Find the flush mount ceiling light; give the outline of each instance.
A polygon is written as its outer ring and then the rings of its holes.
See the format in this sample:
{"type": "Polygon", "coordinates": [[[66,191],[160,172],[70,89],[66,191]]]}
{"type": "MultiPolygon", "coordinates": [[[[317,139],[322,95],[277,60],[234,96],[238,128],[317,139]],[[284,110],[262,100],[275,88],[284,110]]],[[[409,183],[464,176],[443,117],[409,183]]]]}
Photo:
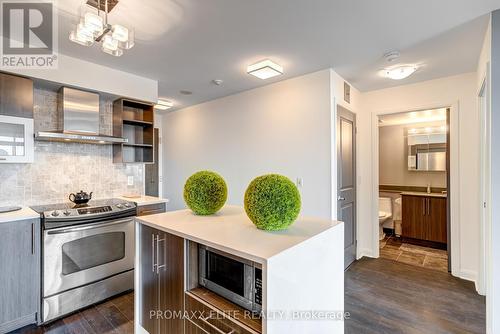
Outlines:
{"type": "Polygon", "coordinates": [[[279,65],[268,59],[267,59],[254,64],[247,67],[247,73],[255,76],[263,80],[271,78],[283,74],[283,67],[279,65]]]}
{"type": "Polygon", "coordinates": [[[159,99],[157,103],[154,107],[155,109],[160,110],[167,110],[173,107],[173,103],[171,101],[159,99]]]}
{"type": "Polygon", "coordinates": [[[80,21],[75,30],[71,31],[69,38],[71,41],[84,46],[91,46],[96,42],[102,42],[101,50],[106,53],[115,56],[121,56],[124,50],[131,49],[134,45],[134,31],[121,25],[117,24],[112,25],[108,23],[108,14],[117,4],[119,0],[88,0],[86,4],[82,6],[82,11],[80,21]]]}
{"type": "Polygon", "coordinates": [[[401,80],[406,78],[413,74],[418,68],[416,65],[404,65],[400,66],[394,67],[388,69],[384,69],[382,72],[383,76],[395,80],[401,80]]]}

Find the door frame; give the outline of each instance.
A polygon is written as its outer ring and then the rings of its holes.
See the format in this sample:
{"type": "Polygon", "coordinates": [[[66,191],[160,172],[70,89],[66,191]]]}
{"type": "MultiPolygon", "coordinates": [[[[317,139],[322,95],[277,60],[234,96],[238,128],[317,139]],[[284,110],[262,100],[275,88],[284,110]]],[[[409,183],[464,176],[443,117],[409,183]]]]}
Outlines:
{"type": "Polygon", "coordinates": [[[354,241],[354,248],[355,252],[354,257],[355,262],[358,258],[358,226],[357,222],[358,218],[358,200],[357,191],[358,187],[357,182],[357,114],[343,105],[335,104],[335,125],[335,146],[333,147],[335,154],[335,163],[336,169],[333,175],[336,181],[332,194],[332,201],[335,202],[335,219],[338,219],[339,205],[338,206],[339,200],[338,201],[339,193],[339,172],[340,168],[339,159],[339,118],[341,114],[338,109],[341,108],[353,115],[353,144],[352,142],[353,150],[353,167],[352,165],[353,173],[353,177],[354,197],[353,202],[355,207],[353,211],[353,220],[355,240],[354,241]]]}
{"type": "Polygon", "coordinates": [[[448,198],[451,213],[450,222],[450,246],[451,272],[455,276],[471,278],[466,273],[460,272],[460,217],[459,213],[460,195],[459,156],[459,102],[455,101],[450,103],[446,103],[411,107],[404,110],[400,109],[372,112],[371,118],[372,160],[372,198],[371,209],[372,225],[372,255],[376,258],[380,257],[379,250],[379,227],[378,212],[379,184],[379,139],[378,122],[379,116],[408,112],[418,111],[431,109],[446,108],[450,108],[450,127],[448,130],[450,133],[450,167],[449,174],[450,184],[447,185],[448,191],[448,198]]]}
{"type": "MultiPolygon", "coordinates": [[[[486,69],[481,81],[481,85],[477,93],[478,101],[478,107],[480,122],[480,148],[479,171],[480,181],[479,185],[480,226],[480,243],[479,274],[477,288],[479,294],[486,295],[492,283],[489,273],[491,273],[491,261],[492,247],[491,236],[491,209],[490,205],[491,201],[491,100],[490,63],[486,63],[486,69]],[[485,103],[482,103],[482,98],[484,98],[485,103]]],[[[491,318],[491,304],[487,297],[487,320],[491,318]]]]}

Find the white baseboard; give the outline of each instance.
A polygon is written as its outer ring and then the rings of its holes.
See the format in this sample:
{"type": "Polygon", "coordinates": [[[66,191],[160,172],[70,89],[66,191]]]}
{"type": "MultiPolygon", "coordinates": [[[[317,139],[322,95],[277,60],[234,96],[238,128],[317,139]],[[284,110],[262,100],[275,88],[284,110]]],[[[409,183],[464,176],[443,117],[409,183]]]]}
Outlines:
{"type": "Polygon", "coordinates": [[[470,281],[474,282],[475,286],[477,292],[480,293],[478,287],[478,274],[477,272],[472,270],[463,269],[459,272],[458,276],[459,278],[470,281]]]}
{"type": "Polygon", "coordinates": [[[360,258],[365,257],[376,258],[373,255],[372,249],[368,248],[363,248],[365,249],[359,249],[357,253],[357,260],[362,259],[360,258]]]}

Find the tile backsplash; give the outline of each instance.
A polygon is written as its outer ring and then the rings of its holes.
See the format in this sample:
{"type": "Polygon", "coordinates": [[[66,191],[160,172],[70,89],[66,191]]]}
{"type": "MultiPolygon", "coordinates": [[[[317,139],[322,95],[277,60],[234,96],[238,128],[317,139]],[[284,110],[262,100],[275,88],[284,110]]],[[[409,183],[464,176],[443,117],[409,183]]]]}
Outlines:
{"type": "MultiPolygon", "coordinates": [[[[82,190],[93,193],[93,198],[110,198],[129,193],[144,194],[144,164],[114,164],[112,160],[112,145],[102,145],[35,141],[35,149],[34,164],[0,164],[0,206],[17,205],[34,205],[66,202],[70,193],[82,190]],[[134,176],[134,186],[128,186],[127,182],[128,176],[134,176]]],[[[34,115],[35,131],[46,130],[55,130],[57,126],[57,92],[42,88],[35,88],[34,95],[34,115]]],[[[101,95],[100,116],[100,133],[112,135],[112,99],[101,95]]]]}

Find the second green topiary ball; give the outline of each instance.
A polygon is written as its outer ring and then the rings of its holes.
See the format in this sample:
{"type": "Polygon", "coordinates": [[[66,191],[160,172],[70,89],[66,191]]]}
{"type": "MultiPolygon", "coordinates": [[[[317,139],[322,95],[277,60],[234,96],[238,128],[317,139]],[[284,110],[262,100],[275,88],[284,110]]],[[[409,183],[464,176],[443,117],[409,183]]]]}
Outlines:
{"type": "Polygon", "coordinates": [[[301,208],[301,199],[300,194],[295,184],[285,176],[274,174],[269,174],[255,178],[249,185],[245,193],[244,204],[245,210],[249,218],[259,229],[273,231],[287,229],[297,218],[301,208]]]}
{"type": "Polygon", "coordinates": [[[202,215],[210,215],[215,213],[221,209],[225,203],[227,198],[227,186],[225,180],[217,173],[209,171],[199,171],[188,178],[184,187],[184,199],[187,205],[195,214],[202,215]]]}

